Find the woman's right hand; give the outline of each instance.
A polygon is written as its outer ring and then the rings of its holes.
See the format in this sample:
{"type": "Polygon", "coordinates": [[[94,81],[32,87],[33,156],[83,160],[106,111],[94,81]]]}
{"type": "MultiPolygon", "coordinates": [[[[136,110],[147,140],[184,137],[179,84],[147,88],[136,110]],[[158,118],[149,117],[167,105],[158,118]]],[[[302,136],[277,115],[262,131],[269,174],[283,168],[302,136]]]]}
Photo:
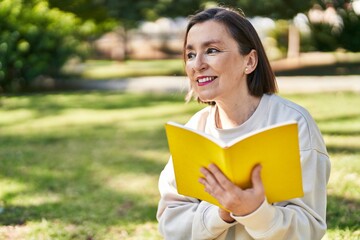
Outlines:
{"type": "MultiPolygon", "coordinates": [[[[249,214],[256,210],[265,200],[265,196],[264,189],[261,178],[261,166],[257,165],[252,171],[251,178],[252,176],[252,187],[247,189],[242,189],[231,182],[221,171],[215,164],[210,164],[208,168],[202,167],[200,171],[201,171],[204,177],[199,179],[199,182],[204,185],[206,191],[216,199],[223,206],[233,214],[237,216],[244,216],[249,214]]],[[[228,221],[228,219],[224,213],[220,213],[225,217],[228,221]]]]}

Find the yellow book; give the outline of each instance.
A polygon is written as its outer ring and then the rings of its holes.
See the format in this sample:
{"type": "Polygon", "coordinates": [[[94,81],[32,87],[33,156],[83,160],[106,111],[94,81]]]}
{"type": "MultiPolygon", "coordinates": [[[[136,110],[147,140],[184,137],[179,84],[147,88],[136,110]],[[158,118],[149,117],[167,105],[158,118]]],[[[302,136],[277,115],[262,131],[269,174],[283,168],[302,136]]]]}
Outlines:
{"type": "Polygon", "coordinates": [[[296,122],[292,121],[264,128],[248,134],[241,136],[227,144],[203,132],[198,131],[173,122],[169,122],[165,124],[169,147],[173,162],[178,193],[183,195],[192,197],[209,202],[218,206],[222,207],[215,198],[206,192],[203,185],[197,181],[202,175],[200,171],[201,166],[207,167],[212,163],[216,164],[227,177],[231,181],[243,189],[251,187],[251,172],[255,165],[260,164],[262,165],[261,175],[267,199],[269,203],[273,203],[303,196],[302,177],[298,136],[298,127],[296,122]]]}

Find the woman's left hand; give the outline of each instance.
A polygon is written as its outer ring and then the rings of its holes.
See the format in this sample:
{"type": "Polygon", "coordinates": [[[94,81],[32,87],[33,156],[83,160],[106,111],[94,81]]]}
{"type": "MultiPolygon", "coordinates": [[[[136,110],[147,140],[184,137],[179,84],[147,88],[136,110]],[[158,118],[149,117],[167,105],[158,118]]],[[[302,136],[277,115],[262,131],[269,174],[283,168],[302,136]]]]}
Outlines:
{"type": "Polygon", "coordinates": [[[225,208],[235,215],[240,216],[248,215],[256,210],[263,202],[265,198],[264,189],[261,178],[261,166],[257,165],[252,171],[252,188],[242,189],[231,182],[221,171],[215,164],[210,164],[208,168],[204,168],[204,167],[200,170],[204,176],[204,178],[200,178],[199,182],[205,186],[205,191],[211,195],[225,208]]]}

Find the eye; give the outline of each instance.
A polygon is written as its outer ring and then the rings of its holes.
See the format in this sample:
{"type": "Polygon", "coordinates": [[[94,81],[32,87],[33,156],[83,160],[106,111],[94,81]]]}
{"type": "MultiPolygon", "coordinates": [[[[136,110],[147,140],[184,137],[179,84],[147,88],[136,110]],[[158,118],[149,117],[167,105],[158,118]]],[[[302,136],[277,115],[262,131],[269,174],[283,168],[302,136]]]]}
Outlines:
{"type": "Polygon", "coordinates": [[[210,55],[215,54],[220,52],[218,49],[214,48],[208,48],[206,51],[206,53],[210,55]]]}
{"type": "Polygon", "coordinates": [[[196,54],[192,52],[190,52],[186,54],[188,60],[190,60],[196,57],[196,54]]]}

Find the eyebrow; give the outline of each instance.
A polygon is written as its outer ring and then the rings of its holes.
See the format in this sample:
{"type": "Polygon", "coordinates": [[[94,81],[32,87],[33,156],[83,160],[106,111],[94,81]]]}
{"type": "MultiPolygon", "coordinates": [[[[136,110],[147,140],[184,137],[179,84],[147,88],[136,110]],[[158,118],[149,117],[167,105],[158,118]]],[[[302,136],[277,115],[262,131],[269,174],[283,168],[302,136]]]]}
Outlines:
{"type": "MultiPolygon", "coordinates": [[[[213,44],[218,44],[223,42],[220,40],[208,40],[201,44],[202,47],[206,47],[213,44]]],[[[186,50],[192,50],[194,49],[193,45],[189,44],[186,45],[186,50]]]]}

